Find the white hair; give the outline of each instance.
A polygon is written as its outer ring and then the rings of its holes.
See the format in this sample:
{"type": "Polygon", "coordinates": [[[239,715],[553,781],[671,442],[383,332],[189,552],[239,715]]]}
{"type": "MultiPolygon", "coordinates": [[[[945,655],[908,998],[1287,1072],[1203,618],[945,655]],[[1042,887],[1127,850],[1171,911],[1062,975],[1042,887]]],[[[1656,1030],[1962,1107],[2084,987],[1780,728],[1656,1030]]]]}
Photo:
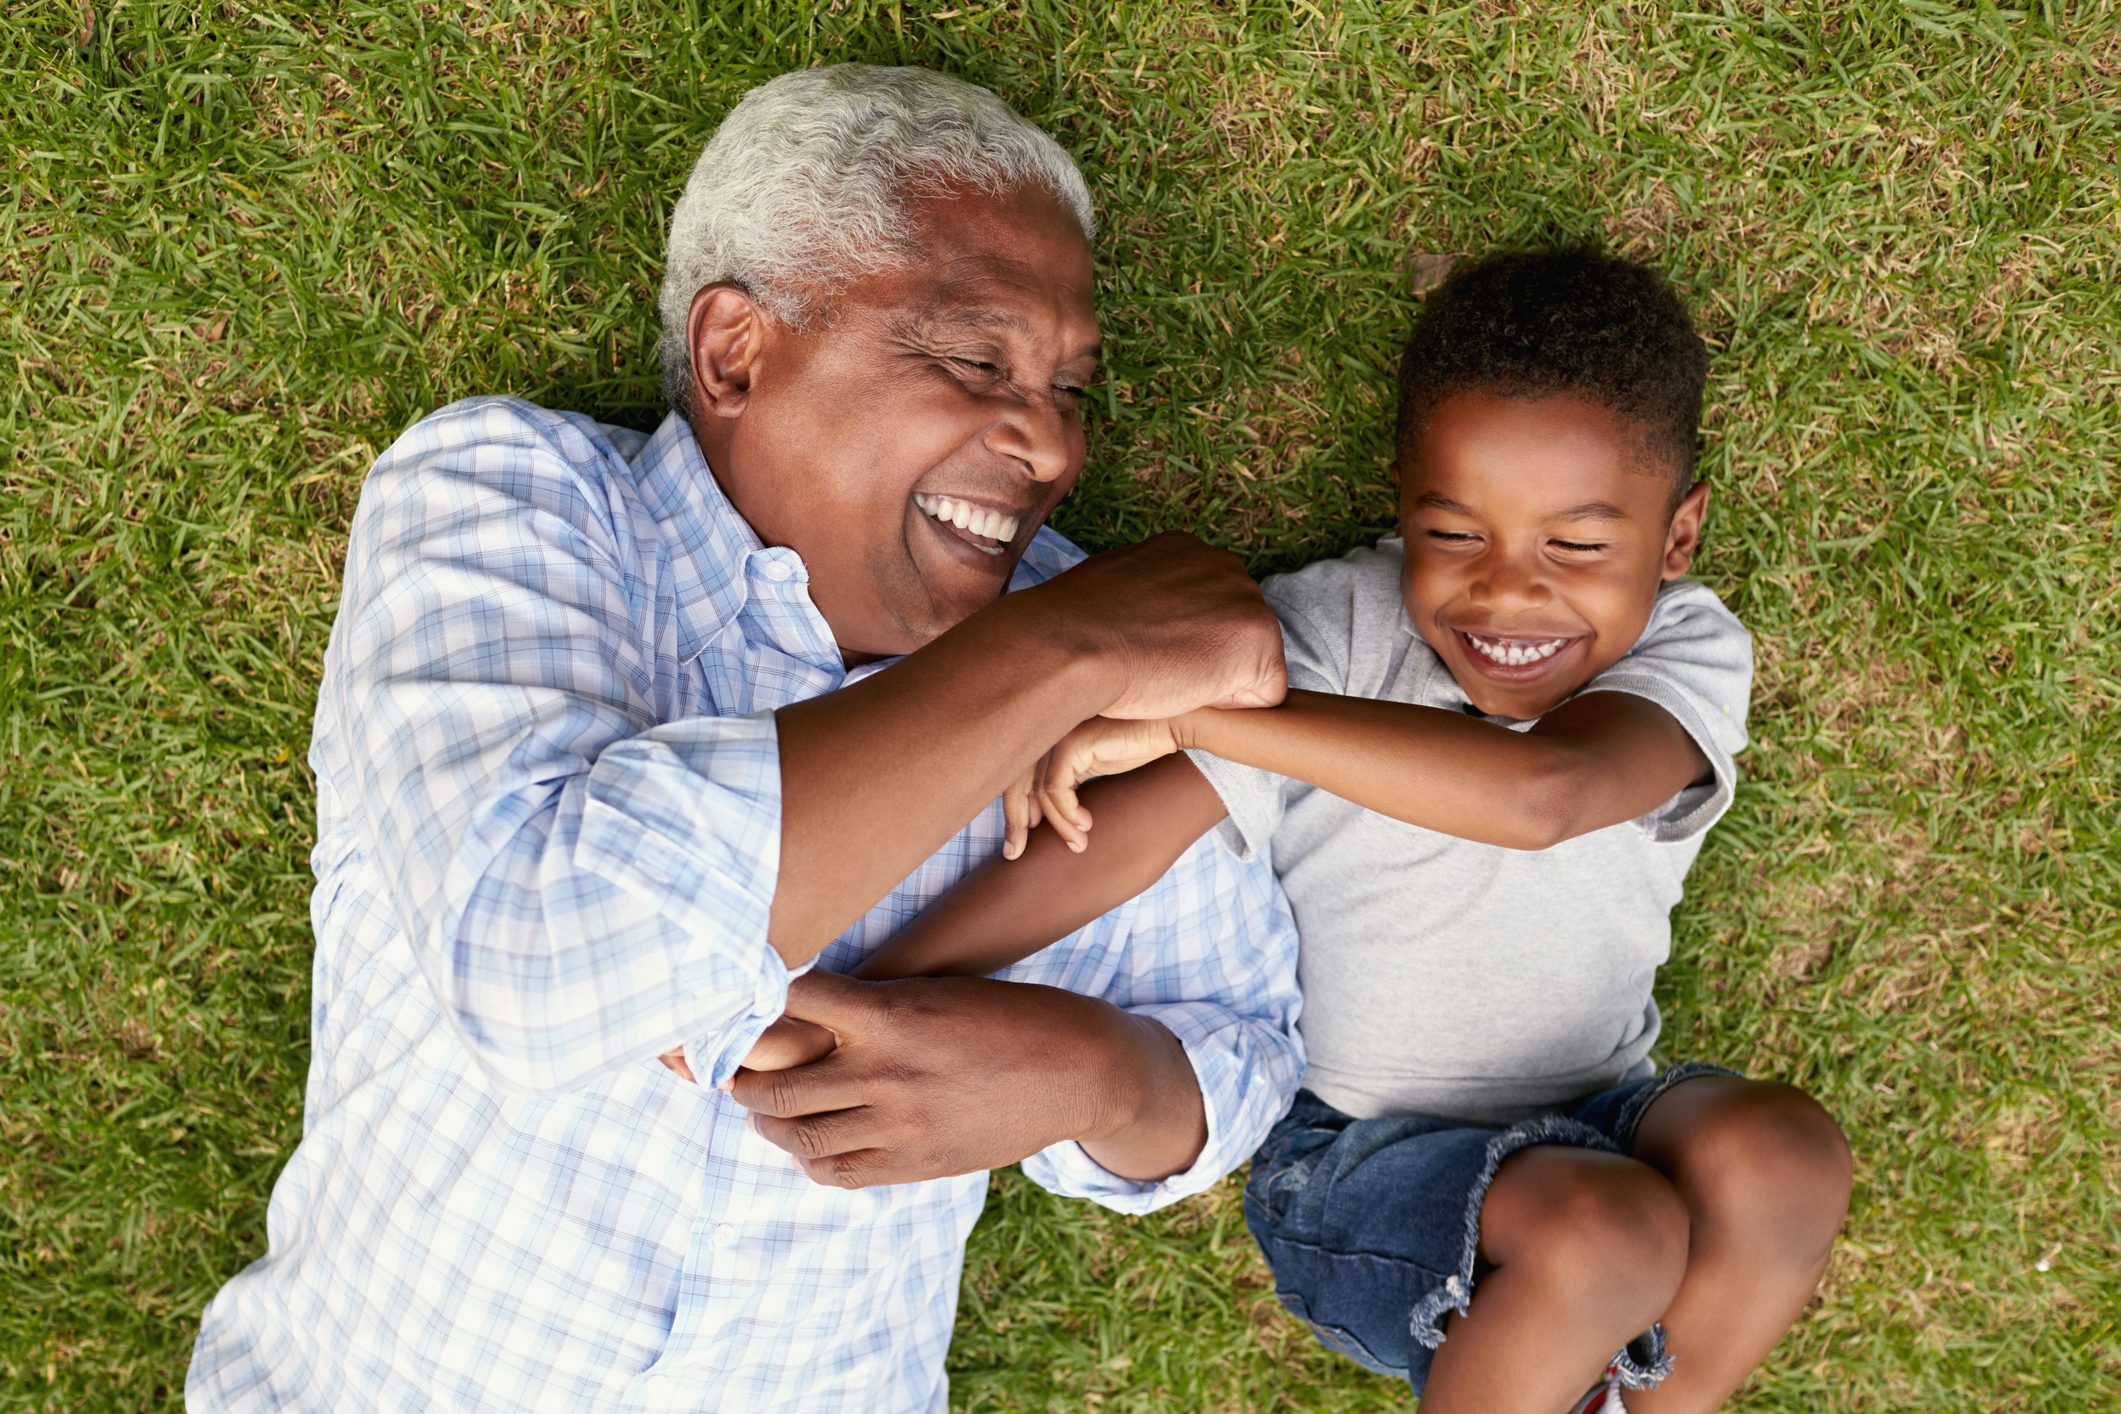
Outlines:
{"type": "Polygon", "coordinates": [[[961,186],[996,194],[1034,184],[1046,188],[1072,212],[1088,240],[1096,222],[1088,188],[1072,160],[1052,138],[981,87],[917,67],[881,67],[851,63],[788,73],[750,90],[730,113],[703,149],[672,216],[660,299],[660,358],[665,396],[672,408],[684,411],[693,374],[687,332],[691,303],[700,288],[722,281],[742,287],[771,317],[800,328],[816,313],[816,301],[854,279],[893,268],[911,258],[912,230],[902,208],[909,199],[961,186]]]}

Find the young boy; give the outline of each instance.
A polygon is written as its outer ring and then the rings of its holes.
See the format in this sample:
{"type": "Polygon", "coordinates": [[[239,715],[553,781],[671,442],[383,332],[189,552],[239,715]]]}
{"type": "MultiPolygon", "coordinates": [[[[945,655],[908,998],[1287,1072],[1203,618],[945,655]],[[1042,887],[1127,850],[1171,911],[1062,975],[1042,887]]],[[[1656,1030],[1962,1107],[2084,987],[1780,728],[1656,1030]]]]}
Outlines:
{"type": "Polygon", "coordinates": [[[1064,934],[1146,886],[1218,820],[1230,847],[1271,851],[1301,932],[1308,1086],[1256,1156],[1244,1206],[1285,1304],[1334,1349],[1412,1384],[1430,1414],[1622,1407],[1644,1414],[1715,1409],[1768,1353],[1811,1296],[1847,1209],[1851,1156],[1833,1119],[1798,1090],[1703,1066],[1651,1071],[1660,1018],[1650,992],[1686,869],[1730,799],[1750,677],[1749,636],[1709,589],[1686,579],[1709,495],[1691,474],[1706,354],[1674,292],[1641,266],[1574,251],[1497,257],[1455,274],[1427,298],[1402,361],[1398,426],[1399,536],[1265,584],[1285,627],[1291,694],[1278,709],[1198,712],[1172,722],[1087,722],[1009,802],[1014,862],[977,870],[864,965],[866,977],[992,970],[1064,934]]]}

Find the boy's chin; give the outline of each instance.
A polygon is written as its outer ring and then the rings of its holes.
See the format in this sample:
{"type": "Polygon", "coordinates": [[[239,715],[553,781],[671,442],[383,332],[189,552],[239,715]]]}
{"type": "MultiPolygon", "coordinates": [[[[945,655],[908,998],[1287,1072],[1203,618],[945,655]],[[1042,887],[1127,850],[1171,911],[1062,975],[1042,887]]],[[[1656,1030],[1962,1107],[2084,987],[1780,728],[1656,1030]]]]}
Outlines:
{"type": "Polygon", "coordinates": [[[1526,721],[1542,717],[1568,700],[1585,683],[1578,681],[1557,690],[1551,685],[1541,684],[1538,690],[1519,693],[1497,690],[1493,684],[1483,682],[1470,686],[1460,678],[1459,685],[1475,708],[1485,716],[1500,717],[1515,721],[1526,721]]]}

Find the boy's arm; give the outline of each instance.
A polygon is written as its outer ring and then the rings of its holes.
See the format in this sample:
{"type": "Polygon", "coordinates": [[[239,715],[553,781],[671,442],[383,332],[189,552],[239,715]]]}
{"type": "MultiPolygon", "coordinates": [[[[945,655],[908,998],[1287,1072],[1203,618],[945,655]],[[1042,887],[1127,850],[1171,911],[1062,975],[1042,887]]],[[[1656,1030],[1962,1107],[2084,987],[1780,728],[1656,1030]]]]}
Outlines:
{"type": "Polygon", "coordinates": [[[1299,780],[1396,819],[1475,841],[1519,849],[1542,849],[1581,834],[1642,816],[1709,775],[1709,762],[1687,731],[1664,709],[1638,695],[1590,692],[1564,704],[1523,733],[1446,709],[1292,689],[1281,707],[1255,710],[1201,710],[1162,724],[1094,720],[1069,735],[1045,761],[1039,811],[1064,842],[1079,849],[1092,820],[1074,794],[1083,779],[1129,768],[1164,752],[1192,749],[1299,780]]]}
{"type": "Polygon", "coordinates": [[[1597,692],[1564,703],[1523,733],[1447,709],[1293,690],[1282,708],[1263,710],[1201,711],[1176,720],[1173,734],[1181,745],[1297,779],[1394,818],[1480,842],[1533,850],[1644,815],[1709,774],[1708,760],[1683,727],[1664,709],[1638,696],[1597,692]]]}
{"type": "Polygon", "coordinates": [[[974,869],[861,964],[854,975],[871,980],[917,976],[990,974],[1057,940],[1146,890],[1204,833],[1224,817],[1222,801],[1191,762],[1177,755],[1130,773],[1098,781],[1082,793],[1101,821],[1096,850],[1079,853],[1054,832],[1036,832],[1016,859],[993,858],[974,869]]]}

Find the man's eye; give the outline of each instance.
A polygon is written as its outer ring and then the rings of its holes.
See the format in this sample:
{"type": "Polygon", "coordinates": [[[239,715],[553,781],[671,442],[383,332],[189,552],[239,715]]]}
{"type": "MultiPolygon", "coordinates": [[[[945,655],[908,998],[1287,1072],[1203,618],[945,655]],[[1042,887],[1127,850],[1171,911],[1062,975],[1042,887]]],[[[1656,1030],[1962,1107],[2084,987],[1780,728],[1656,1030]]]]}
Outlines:
{"type": "Polygon", "coordinates": [[[1063,384],[1055,384],[1053,388],[1054,393],[1058,399],[1067,404],[1072,405],[1078,401],[1085,395],[1086,391],[1085,387],[1063,384]]]}
{"type": "Polygon", "coordinates": [[[977,378],[988,380],[996,379],[1002,371],[993,363],[981,360],[961,358],[953,358],[948,361],[958,369],[977,378]]]}

